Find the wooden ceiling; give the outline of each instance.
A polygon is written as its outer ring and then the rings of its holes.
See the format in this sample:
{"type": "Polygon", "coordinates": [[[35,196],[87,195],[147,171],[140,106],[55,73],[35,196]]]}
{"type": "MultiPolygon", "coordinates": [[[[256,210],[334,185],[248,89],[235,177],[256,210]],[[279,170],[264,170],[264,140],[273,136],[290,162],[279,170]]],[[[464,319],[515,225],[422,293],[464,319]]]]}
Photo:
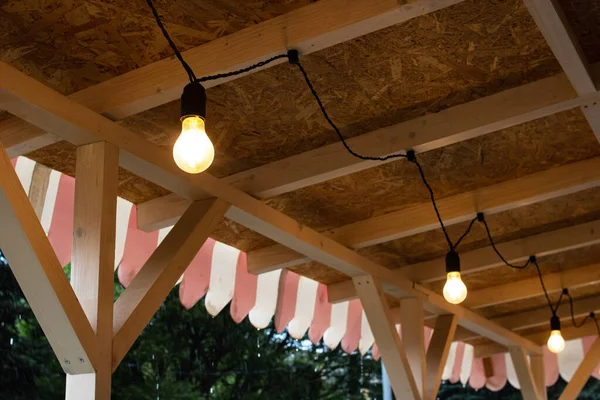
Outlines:
{"type": "MultiPolygon", "coordinates": [[[[469,0],[316,52],[301,59],[332,117],[348,138],[433,113],[559,74],[560,66],[522,0],[469,0]]],[[[76,92],[169,56],[170,50],[156,27],[144,1],[103,1],[15,0],[0,4],[0,59],[66,95],[76,92]]],[[[209,89],[207,130],[216,147],[217,159],[208,172],[222,178],[327,145],[339,140],[327,124],[294,65],[281,64],[209,89]]],[[[580,108],[568,110],[420,154],[419,159],[437,198],[442,199],[600,156],[600,145],[580,108]]],[[[400,160],[267,198],[266,203],[303,224],[322,232],[430,202],[414,165],[400,160]]],[[[168,29],[183,51],[309,4],[308,0],[282,1],[161,1],[155,1],[168,29]]],[[[487,220],[498,243],[600,219],[600,189],[591,188],[493,214],[487,220]]],[[[444,256],[446,245],[440,229],[430,230],[361,249],[360,253],[391,269],[444,256]]],[[[125,118],[119,123],[159,146],[171,147],[180,131],[178,100],[125,118]]],[[[600,0],[560,1],[589,63],[600,62],[600,0]]],[[[596,245],[539,258],[544,273],[566,270],[600,262],[600,246],[596,245]]],[[[274,245],[272,241],[228,220],[214,233],[214,237],[248,252],[274,245]]],[[[167,190],[123,170],[120,174],[120,196],[138,204],[170,194],[167,190]]],[[[74,176],[75,146],[60,141],[26,155],[32,159],[74,176]]],[[[479,289],[530,277],[536,271],[516,271],[503,267],[465,275],[468,288],[479,289]]],[[[330,285],[348,277],[321,264],[311,263],[292,267],[296,271],[330,285]]],[[[490,317],[545,306],[541,296],[481,310],[490,317]]],[[[488,246],[484,230],[477,224],[458,250],[468,251],[488,246]]],[[[598,284],[572,291],[576,299],[599,293],[598,284]]],[[[464,222],[449,226],[450,235],[455,239],[467,228],[464,222]]],[[[440,293],[440,281],[427,284],[440,293]]],[[[369,148],[355,148],[358,153],[369,154],[369,148]]]]}

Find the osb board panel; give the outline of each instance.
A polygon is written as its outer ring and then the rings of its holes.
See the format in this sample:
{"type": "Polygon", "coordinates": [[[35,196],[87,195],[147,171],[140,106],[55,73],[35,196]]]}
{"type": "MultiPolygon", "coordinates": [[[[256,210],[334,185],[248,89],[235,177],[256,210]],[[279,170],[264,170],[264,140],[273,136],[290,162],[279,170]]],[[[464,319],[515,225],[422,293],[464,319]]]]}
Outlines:
{"type": "MultiPolygon", "coordinates": [[[[64,94],[68,94],[172,55],[171,51],[156,24],[145,0],[7,0],[0,3],[0,59],[13,65],[64,94]]],[[[182,51],[269,19],[310,3],[310,0],[224,0],[217,2],[209,0],[154,0],[155,5],[172,37],[182,51]]]]}
{"type": "Polygon", "coordinates": [[[600,62],[600,0],[559,0],[560,3],[567,17],[571,27],[577,38],[589,63],[595,63],[600,62]]]}
{"type": "MultiPolygon", "coordinates": [[[[521,0],[511,0],[503,2],[478,0],[464,2],[432,14],[302,57],[302,61],[333,118],[347,137],[353,136],[462,103],[559,72],[560,68],[521,0]]],[[[296,67],[283,64],[208,90],[207,130],[216,147],[217,159],[209,171],[216,176],[226,176],[334,142],[338,139],[324,119],[296,67]]],[[[171,147],[180,132],[178,101],[126,119],[126,126],[139,132],[155,143],[171,147]]]]}

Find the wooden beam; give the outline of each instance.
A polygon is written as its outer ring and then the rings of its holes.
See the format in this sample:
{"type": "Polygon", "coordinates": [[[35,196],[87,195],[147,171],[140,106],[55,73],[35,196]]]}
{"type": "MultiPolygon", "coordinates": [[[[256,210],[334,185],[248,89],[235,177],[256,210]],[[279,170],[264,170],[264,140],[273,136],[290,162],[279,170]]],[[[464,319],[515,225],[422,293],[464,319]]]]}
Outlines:
{"type": "Polygon", "coordinates": [[[535,383],[540,400],[547,400],[547,394],[545,373],[544,360],[543,355],[531,355],[530,358],[530,366],[533,377],[534,383],[535,383]]]}
{"type": "MultiPolygon", "coordinates": [[[[588,323],[579,328],[575,328],[574,326],[565,326],[561,327],[561,334],[566,341],[581,338],[587,336],[597,335],[597,329],[594,323],[588,323]]],[[[489,342],[478,343],[474,351],[474,356],[478,358],[488,357],[498,353],[502,353],[507,352],[507,347],[497,343],[489,342]]],[[[550,332],[548,323],[547,329],[524,336],[529,340],[542,346],[546,345],[550,332]]]]}
{"type": "MultiPolygon", "coordinates": [[[[351,147],[369,149],[369,154],[381,156],[410,149],[424,152],[493,132],[572,108],[583,103],[577,97],[564,74],[558,75],[444,110],[370,132],[347,140],[351,147]],[[463,118],[466,114],[473,118],[463,118]]],[[[350,155],[339,142],[329,145],[224,178],[224,181],[259,198],[268,198],[382,164],[358,159],[350,155]]],[[[140,208],[137,226],[144,230],[153,230],[171,225],[176,214],[181,215],[187,205],[179,196],[169,195],[161,199],[152,200],[147,206],[147,211],[140,208]]]]}
{"type": "MultiPolygon", "coordinates": [[[[464,305],[469,308],[478,308],[505,303],[542,295],[543,293],[540,284],[539,278],[536,276],[531,278],[490,287],[478,290],[470,291],[464,305]]],[[[549,294],[558,293],[564,288],[574,289],[580,287],[600,283],[600,264],[593,264],[584,267],[548,274],[544,274],[544,283],[549,294]]]]}
{"type": "Polygon", "coordinates": [[[461,319],[459,323],[468,329],[502,343],[524,346],[533,353],[539,352],[538,346],[468,310],[449,304],[440,296],[422,287],[416,288],[410,280],[397,276],[390,270],[373,262],[331,239],[303,225],[268,206],[258,200],[206,173],[191,175],[184,173],[175,165],[169,150],[155,145],[111,121],[72,101],[7,65],[0,62],[0,73],[9,78],[0,82],[0,102],[12,113],[20,116],[42,128],[54,127],[66,139],[75,144],[103,140],[114,144],[120,148],[120,166],[181,196],[191,199],[202,197],[207,193],[233,205],[226,213],[226,217],[290,248],[350,276],[372,275],[385,282],[384,289],[393,296],[400,297],[427,295],[426,308],[433,313],[458,313],[461,319]],[[474,325],[478,326],[477,330],[468,327],[474,325]]]}
{"type": "Polygon", "coordinates": [[[404,298],[400,299],[400,320],[402,335],[402,340],[407,358],[417,387],[422,398],[426,396],[425,388],[426,380],[426,369],[424,331],[424,314],[423,299],[419,297],[412,297],[410,298],[404,298]]]}
{"type": "MultiPolygon", "coordinates": [[[[547,305],[530,310],[508,314],[503,316],[491,318],[491,321],[512,331],[518,331],[537,326],[549,324],[550,319],[552,315],[547,305]]],[[[583,298],[573,301],[574,315],[575,319],[587,316],[592,311],[600,311],[600,295],[583,298]]],[[[562,321],[569,321],[571,317],[570,313],[566,308],[557,314],[562,321]]],[[[464,336],[460,340],[467,341],[477,340],[478,336],[464,336]]],[[[568,304],[562,307],[568,308],[568,304]]]]}
{"type": "Polygon", "coordinates": [[[519,347],[510,347],[509,351],[521,388],[521,392],[524,400],[539,400],[540,396],[538,393],[538,387],[535,383],[527,355],[523,348],[519,347]]]}
{"type": "MultiPolygon", "coordinates": [[[[600,157],[597,157],[532,174],[527,176],[437,200],[437,204],[446,226],[470,220],[480,211],[489,215],[551,199],[591,188],[600,186],[600,157]]],[[[439,223],[431,205],[428,201],[422,204],[329,230],[323,234],[343,244],[356,249],[374,245],[439,228],[439,223]]],[[[248,268],[251,273],[261,273],[306,262],[306,258],[283,246],[276,245],[248,253],[248,268]]],[[[427,273],[428,269],[414,268],[421,274],[427,273]]],[[[409,276],[417,282],[424,279],[411,275],[409,270],[409,276]]],[[[398,274],[404,273],[402,268],[398,274]]]]}
{"type": "Polygon", "coordinates": [[[3,227],[0,231],[0,246],[26,298],[63,369],[66,373],[73,374],[89,373],[93,372],[98,358],[96,346],[96,337],[87,319],[51,246],[4,149],[0,145],[0,217],[3,227]]]}
{"type": "Polygon", "coordinates": [[[420,285],[415,284],[415,289],[422,293],[426,296],[425,310],[437,315],[449,313],[456,315],[459,319],[459,325],[468,330],[478,334],[505,346],[520,346],[524,348],[531,354],[541,354],[541,348],[533,342],[491,321],[472,311],[457,305],[449,304],[443,297],[420,285]]]}
{"type": "MultiPolygon", "coordinates": [[[[322,0],[207,43],[184,52],[183,57],[199,77],[240,69],[295,48],[305,55],[458,3],[463,0],[371,0],[322,0]]],[[[187,75],[175,57],[169,57],[72,94],[69,98],[114,120],[121,119],[178,99],[188,81],[187,75]]],[[[29,143],[28,150],[32,150],[33,140],[47,138],[44,131],[15,120],[10,120],[11,126],[9,131],[2,123],[0,131],[7,129],[6,133],[0,136],[11,137],[13,145],[16,137],[25,138],[29,143]]],[[[248,73],[203,83],[208,88],[242,77],[248,73]]],[[[268,65],[273,66],[286,61],[282,59],[268,65]]]]}
{"type": "MultiPolygon", "coordinates": [[[[597,93],[593,70],[597,67],[589,65],[576,36],[573,32],[558,0],[525,0],[526,5],[557,59],[577,93],[581,96],[597,93]]],[[[586,104],[582,104],[581,108],[596,136],[600,141],[600,104],[594,100],[586,104]]]]}
{"type": "Polygon", "coordinates": [[[113,299],[114,295],[114,266],[119,149],[113,145],[102,141],[77,148],[73,235],[73,246],[71,266],[71,285],[97,337],[98,358],[95,367],[94,379],[79,378],[73,379],[67,375],[67,391],[71,395],[67,399],[80,399],[111,400],[113,299]],[[81,380],[85,380],[85,384],[81,384],[81,380]]]}
{"type": "Polygon", "coordinates": [[[426,398],[432,400],[436,400],[442,378],[443,371],[445,367],[451,344],[453,341],[457,326],[458,318],[454,315],[441,315],[436,318],[435,327],[429,345],[426,356],[426,364],[427,368],[426,381],[426,398]]]}
{"type": "Polygon", "coordinates": [[[228,203],[217,199],[193,203],[180,220],[168,234],[127,288],[119,297],[114,305],[113,340],[113,355],[112,370],[116,369],[120,362],[162,303],[216,226],[221,222],[225,213],[229,207],[228,203]]]}
{"type": "Polygon", "coordinates": [[[380,281],[372,276],[360,276],[353,279],[357,291],[361,300],[362,306],[376,341],[396,398],[401,399],[421,399],[420,387],[412,372],[408,356],[402,341],[399,336],[390,312],[389,306],[380,281]]]}
{"type": "Polygon", "coordinates": [[[592,346],[589,350],[559,398],[559,400],[575,400],[590,377],[590,376],[600,361],[600,340],[596,339],[592,346]]]}
{"type": "Polygon", "coordinates": [[[596,92],[596,88],[586,59],[576,37],[570,28],[569,23],[560,5],[557,0],[524,0],[524,2],[558,61],[564,71],[578,94],[582,95],[596,92]]]}
{"type": "MultiPolygon", "coordinates": [[[[509,262],[522,262],[532,255],[540,257],[594,245],[600,243],[600,221],[598,220],[566,228],[547,232],[517,240],[496,244],[499,250],[509,262]]],[[[523,280],[480,290],[470,291],[468,296],[463,305],[472,308],[476,308],[518,300],[540,294],[538,277],[523,280]]],[[[549,292],[561,291],[564,287],[577,287],[597,283],[600,279],[597,273],[598,264],[591,265],[572,270],[550,274],[544,277],[549,292]]],[[[446,279],[445,264],[445,257],[398,268],[396,273],[411,280],[422,283],[446,279]]],[[[505,266],[490,246],[460,254],[462,275],[470,273],[505,266]]],[[[356,298],[356,292],[350,279],[328,286],[328,298],[330,302],[335,303],[345,301],[356,298]]]]}

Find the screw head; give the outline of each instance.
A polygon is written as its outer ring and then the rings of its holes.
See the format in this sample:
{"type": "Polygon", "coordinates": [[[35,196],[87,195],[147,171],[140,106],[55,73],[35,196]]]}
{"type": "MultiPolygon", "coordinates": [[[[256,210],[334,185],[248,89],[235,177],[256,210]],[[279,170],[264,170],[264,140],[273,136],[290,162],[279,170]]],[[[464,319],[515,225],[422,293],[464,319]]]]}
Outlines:
{"type": "Polygon", "coordinates": [[[68,365],[72,364],[71,363],[70,360],[66,359],[64,359],[64,363],[68,365]]]}
{"type": "Polygon", "coordinates": [[[81,357],[80,356],[79,361],[80,363],[84,363],[86,361],[81,357]]]}

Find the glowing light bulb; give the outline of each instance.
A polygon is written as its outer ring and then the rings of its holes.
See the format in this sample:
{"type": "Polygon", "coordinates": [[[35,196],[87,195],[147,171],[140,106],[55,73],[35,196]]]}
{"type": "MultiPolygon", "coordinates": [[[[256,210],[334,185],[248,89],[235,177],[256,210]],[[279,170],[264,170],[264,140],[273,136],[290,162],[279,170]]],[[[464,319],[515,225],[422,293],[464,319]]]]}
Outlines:
{"type": "Polygon", "coordinates": [[[447,273],[447,280],[444,286],[443,291],[443,296],[449,303],[454,304],[458,304],[462,302],[466,299],[467,295],[467,289],[465,284],[461,279],[460,272],[453,271],[447,273]]]}
{"type": "Polygon", "coordinates": [[[559,353],[563,351],[565,347],[565,342],[561,334],[561,330],[552,330],[549,338],[547,344],[549,350],[554,353],[559,353]]]}
{"type": "Polygon", "coordinates": [[[215,153],[213,145],[206,133],[204,120],[200,117],[196,116],[187,116],[182,121],[182,131],[173,148],[173,157],[178,167],[184,171],[191,174],[196,174],[206,170],[213,162],[215,153]]]}

